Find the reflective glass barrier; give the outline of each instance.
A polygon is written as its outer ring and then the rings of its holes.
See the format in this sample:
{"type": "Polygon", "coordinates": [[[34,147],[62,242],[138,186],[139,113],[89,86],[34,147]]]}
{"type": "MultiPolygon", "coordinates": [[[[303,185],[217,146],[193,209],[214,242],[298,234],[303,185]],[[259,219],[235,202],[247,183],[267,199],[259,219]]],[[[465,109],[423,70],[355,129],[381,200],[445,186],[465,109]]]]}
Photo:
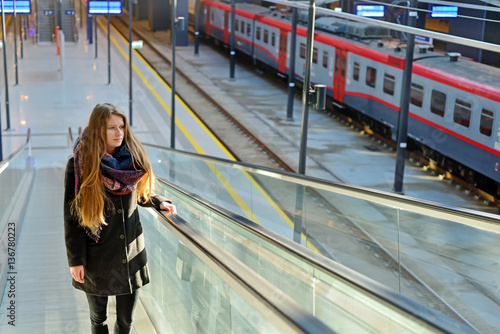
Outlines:
{"type": "Polygon", "coordinates": [[[33,163],[31,155],[30,142],[30,136],[28,130],[28,140],[24,139],[25,144],[15,152],[0,162],[0,286],[3,292],[8,271],[7,266],[12,260],[12,256],[21,227],[21,223],[33,175],[33,163]]]}
{"type": "Polygon", "coordinates": [[[24,144],[15,152],[0,162],[0,233],[4,232],[6,226],[14,205],[19,199],[18,197],[21,186],[28,172],[32,170],[32,162],[30,148],[25,135],[24,140],[24,144]]]}
{"type": "MultiPolygon", "coordinates": [[[[176,204],[179,216],[188,221],[206,237],[218,245],[301,305],[306,311],[323,322],[337,333],[430,333],[443,332],[464,333],[469,332],[469,328],[462,324],[439,314],[402,296],[338,263],[327,259],[253,223],[215,205],[207,203],[204,199],[196,200],[196,195],[187,192],[173,184],[163,185],[160,192],[176,204]]],[[[177,257],[187,258],[182,248],[178,248],[177,257]]]]}
{"type": "Polygon", "coordinates": [[[140,208],[141,218],[148,247],[148,261],[152,282],[141,289],[141,300],[158,333],[305,333],[305,327],[316,333],[334,333],[325,325],[305,312],[299,305],[282,293],[277,293],[272,286],[250,270],[235,261],[234,257],[226,253],[176,215],[169,222],[153,210],[140,208]]]}
{"type": "Polygon", "coordinates": [[[213,158],[146,145],[156,173],[195,194],[283,236],[371,278],[425,306],[429,307],[480,332],[492,332],[500,327],[500,289],[498,260],[500,251],[500,228],[498,216],[469,210],[452,208],[429,202],[413,200],[402,196],[300,176],[294,174],[213,158]]]}

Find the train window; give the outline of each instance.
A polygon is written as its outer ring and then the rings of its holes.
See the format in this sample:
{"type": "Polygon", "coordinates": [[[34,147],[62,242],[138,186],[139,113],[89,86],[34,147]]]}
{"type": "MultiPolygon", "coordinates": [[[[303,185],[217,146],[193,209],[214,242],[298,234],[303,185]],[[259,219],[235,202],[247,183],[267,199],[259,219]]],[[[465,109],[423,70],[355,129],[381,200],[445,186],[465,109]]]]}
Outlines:
{"type": "Polygon", "coordinates": [[[491,136],[492,134],[492,130],[494,117],[494,113],[491,111],[484,109],[482,109],[480,124],[480,133],[481,133],[487,136],[491,136]]]}
{"type": "Polygon", "coordinates": [[[335,75],[338,75],[339,74],[340,64],[340,55],[338,54],[336,54],[335,59],[335,75]]]}
{"type": "Polygon", "coordinates": [[[384,93],[391,95],[394,95],[395,85],[395,77],[392,75],[385,73],[384,77],[384,81],[383,88],[384,93]]]}
{"type": "Polygon", "coordinates": [[[240,32],[244,33],[245,31],[245,23],[244,21],[240,21],[240,32]]]}
{"type": "Polygon", "coordinates": [[[303,43],[301,43],[300,46],[300,58],[305,59],[306,55],[306,45],[303,43]]]}
{"type": "Polygon", "coordinates": [[[317,64],[318,62],[318,50],[317,48],[313,48],[313,63],[317,64]]]}
{"type": "Polygon", "coordinates": [[[444,116],[446,103],[446,94],[436,90],[432,90],[431,102],[431,106],[430,108],[433,113],[442,117],[444,116]]]}
{"type": "Polygon", "coordinates": [[[359,81],[360,67],[360,66],[358,62],[354,62],[353,69],[353,80],[358,81],[359,81]]]}
{"type": "Polygon", "coordinates": [[[471,111],[472,107],[471,104],[459,99],[456,99],[455,103],[454,114],[454,122],[463,126],[468,127],[470,126],[471,111]]]}
{"type": "Polygon", "coordinates": [[[256,30],[256,39],[259,40],[260,40],[261,32],[261,27],[257,27],[256,30]]]}
{"type": "Polygon", "coordinates": [[[210,12],[211,16],[211,22],[213,23],[215,20],[215,13],[212,9],[210,12]]]}
{"type": "Polygon", "coordinates": [[[376,76],[377,72],[375,68],[368,66],[367,65],[366,78],[366,85],[371,87],[375,87],[376,81],[376,76]]]}
{"type": "Polygon", "coordinates": [[[237,18],[235,21],[235,31],[238,31],[239,29],[239,21],[237,18]]]}
{"type": "Polygon", "coordinates": [[[269,41],[269,31],[266,29],[264,29],[263,40],[263,42],[267,44],[269,41]]]}
{"type": "Polygon", "coordinates": [[[424,87],[420,85],[413,83],[412,82],[411,87],[410,103],[416,106],[421,107],[422,107],[423,103],[424,87]]]}
{"type": "Polygon", "coordinates": [[[275,32],[272,32],[271,37],[271,46],[273,46],[274,48],[276,40],[276,36],[275,32]]]}
{"type": "Polygon", "coordinates": [[[247,35],[250,36],[251,36],[251,25],[249,24],[247,24],[247,35]]]}
{"type": "Polygon", "coordinates": [[[327,51],[323,51],[323,67],[326,68],[328,67],[328,53],[327,51]]]}

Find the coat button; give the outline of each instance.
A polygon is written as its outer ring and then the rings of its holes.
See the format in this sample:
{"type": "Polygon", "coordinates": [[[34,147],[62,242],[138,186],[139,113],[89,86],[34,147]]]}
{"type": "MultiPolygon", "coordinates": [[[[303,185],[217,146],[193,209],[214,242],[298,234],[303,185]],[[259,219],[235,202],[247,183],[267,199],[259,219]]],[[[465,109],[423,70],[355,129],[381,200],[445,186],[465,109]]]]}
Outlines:
{"type": "Polygon", "coordinates": [[[120,236],[120,239],[124,239],[125,237],[122,233],[120,236]]]}
{"type": "Polygon", "coordinates": [[[127,262],[126,258],[125,260],[124,258],[122,261],[123,264],[126,264],[127,262]]]}
{"type": "Polygon", "coordinates": [[[120,215],[122,213],[122,209],[118,209],[117,211],[120,215]]]}

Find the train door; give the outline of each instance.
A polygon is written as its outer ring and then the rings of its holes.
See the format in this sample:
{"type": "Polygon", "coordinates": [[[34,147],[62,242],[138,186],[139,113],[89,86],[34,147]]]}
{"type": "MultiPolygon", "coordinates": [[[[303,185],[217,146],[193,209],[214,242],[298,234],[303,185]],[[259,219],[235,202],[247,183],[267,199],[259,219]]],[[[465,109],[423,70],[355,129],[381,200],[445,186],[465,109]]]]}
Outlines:
{"type": "Polygon", "coordinates": [[[345,90],[345,81],[347,61],[347,51],[342,49],[336,48],[334,70],[334,99],[340,102],[343,102],[343,98],[345,90]]]}
{"type": "Polygon", "coordinates": [[[287,55],[287,35],[286,31],[280,30],[279,54],[279,58],[278,62],[279,64],[279,72],[284,73],[285,73],[286,69],[287,55]]]}
{"type": "Polygon", "coordinates": [[[229,13],[228,11],[224,11],[224,42],[225,44],[229,44],[229,13]]]}

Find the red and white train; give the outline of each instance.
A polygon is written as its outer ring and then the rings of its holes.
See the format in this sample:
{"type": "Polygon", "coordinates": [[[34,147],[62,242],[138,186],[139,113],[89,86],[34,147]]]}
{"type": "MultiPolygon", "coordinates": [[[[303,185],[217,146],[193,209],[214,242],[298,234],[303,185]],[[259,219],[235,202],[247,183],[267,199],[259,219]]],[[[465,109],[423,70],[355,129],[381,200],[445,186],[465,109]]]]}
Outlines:
{"type": "MultiPolygon", "coordinates": [[[[497,190],[500,179],[500,69],[461,58],[455,61],[436,52],[421,54],[416,51],[413,68],[408,133],[423,155],[449,171],[460,175],[468,181],[497,190]]],[[[400,108],[401,90],[405,61],[405,50],[398,47],[384,29],[353,22],[344,22],[330,18],[317,18],[314,40],[313,61],[311,69],[311,82],[327,85],[328,94],[337,105],[342,105],[384,125],[395,139],[400,108]]],[[[236,4],[235,34],[237,50],[285,75],[289,75],[291,51],[295,53],[296,80],[302,79],[306,52],[306,28],[298,24],[296,50],[290,50],[292,25],[290,17],[267,8],[251,4],[236,4]]],[[[204,34],[225,44],[229,44],[231,5],[219,2],[204,0],[201,5],[200,29],[204,34]]]]}

